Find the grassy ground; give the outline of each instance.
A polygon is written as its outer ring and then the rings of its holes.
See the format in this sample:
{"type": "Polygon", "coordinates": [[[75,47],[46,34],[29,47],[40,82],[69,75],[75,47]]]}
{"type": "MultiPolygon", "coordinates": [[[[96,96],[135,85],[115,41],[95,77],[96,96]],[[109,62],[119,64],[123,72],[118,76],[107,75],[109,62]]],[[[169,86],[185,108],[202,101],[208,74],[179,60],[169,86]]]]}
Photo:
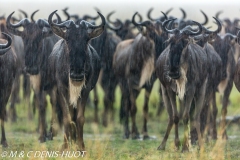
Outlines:
{"type": "MultiPolygon", "coordinates": [[[[174,148],[174,131],[171,132],[165,151],[158,151],[156,150],[162,140],[167,124],[167,114],[165,110],[161,117],[157,117],[156,113],[158,102],[158,83],[156,83],[150,98],[149,109],[149,119],[148,128],[149,134],[152,138],[149,140],[126,140],[122,139],[123,129],[119,123],[118,110],[120,102],[120,91],[117,87],[116,94],[116,101],[114,105],[115,109],[116,109],[114,122],[113,122],[106,128],[93,123],[94,108],[91,103],[86,109],[86,122],[84,126],[84,137],[86,149],[86,154],[83,159],[140,159],[208,159],[240,159],[240,147],[239,149],[240,139],[239,126],[235,124],[228,126],[227,131],[228,129],[229,140],[224,141],[219,138],[217,141],[210,141],[204,145],[204,151],[200,152],[196,146],[190,146],[190,152],[186,153],[181,153],[181,150],[176,151],[174,148]]],[[[9,120],[6,124],[6,133],[9,146],[7,149],[3,148],[0,148],[0,159],[81,159],[82,157],[74,151],[75,146],[72,146],[68,153],[67,151],[62,152],[61,147],[63,140],[63,133],[61,129],[57,136],[51,141],[41,144],[37,141],[38,137],[38,133],[36,133],[37,121],[37,115],[34,116],[34,120],[29,121],[27,117],[27,107],[22,101],[17,107],[18,119],[16,123],[11,123],[9,120]],[[44,151],[48,151],[52,153],[56,153],[55,155],[47,156],[44,151]],[[71,153],[76,153],[75,158],[71,153]],[[43,153],[42,157],[40,157],[40,153],[43,153]],[[5,153],[7,156],[3,157],[5,153]]],[[[228,108],[228,115],[234,116],[240,114],[239,101],[240,103],[239,94],[235,88],[234,88],[230,98],[231,102],[228,108]]],[[[140,132],[143,124],[142,113],[143,95],[144,91],[142,91],[137,100],[138,109],[137,116],[138,127],[140,132]]],[[[47,122],[50,124],[51,107],[48,106],[47,122]]],[[[102,99],[99,104],[100,110],[99,116],[100,118],[103,110],[103,103],[102,99]]],[[[98,85],[98,91],[101,99],[103,98],[103,93],[100,87],[98,85]]],[[[183,128],[180,124],[180,138],[183,139],[183,128]]],[[[218,118],[220,115],[219,97],[218,100],[219,111],[218,118]]],[[[93,96],[91,92],[91,100],[93,96]]]]}

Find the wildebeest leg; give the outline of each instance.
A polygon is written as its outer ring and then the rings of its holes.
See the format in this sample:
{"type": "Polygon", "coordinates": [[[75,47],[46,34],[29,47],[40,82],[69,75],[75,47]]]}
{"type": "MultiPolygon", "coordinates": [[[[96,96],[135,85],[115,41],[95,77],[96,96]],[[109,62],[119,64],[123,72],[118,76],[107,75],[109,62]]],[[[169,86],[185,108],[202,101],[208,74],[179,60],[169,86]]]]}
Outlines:
{"type": "Polygon", "coordinates": [[[212,131],[212,135],[211,136],[213,137],[211,138],[216,140],[217,138],[217,124],[216,122],[218,110],[216,103],[216,93],[214,93],[212,97],[212,115],[209,115],[213,118],[209,121],[211,121],[212,127],[211,126],[212,131]]]}
{"type": "Polygon", "coordinates": [[[10,100],[10,106],[9,113],[11,121],[12,122],[16,122],[17,118],[16,110],[15,105],[17,102],[19,98],[20,81],[20,75],[17,75],[14,80],[13,87],[12,85],[12,90],[10,100]]]}
{"type": "Polygon", "coordinates": [[[161,85],[162,93],[163,100],[164,102],[164,106],[165,106],[168,113],[168,124],[167,129],[165,133],[164,137],[160,145],[157,149],[160,150],[164,150],[166,145],[167,140],[173,125],[174,124],[173,119],[173,110],[171,105],[170,98],[167,92],[168,92],[166,88],[162,86],[161,85]]]}
{"type": "Polygon", "coordinates": [[[40,125],[39,132],[40,130],[40,135],[39,140],[41,143],[46,141],[46,135],[47,137],[46,130],[46,111],[45,100],[46,96],[45,98],[45,93],[42,91],[41,91],[36,95],[38,96],[39,108],[39,115],[40,125]]]}
{"type": "Polygon", "coordinates": [[[56,114],[57,112],[56,108],[57,102],[57,92],[55,87],[50,93],[50,100],[52,108],[52,112],[51,123],[49,132],[49,136],[48,136],[50,140],[53,140],[53,137],[56,136],[57,132],[56,128],[53,128],[57,125],[55,125],[57,122],[57,118],[56,114]]]}
{"type": "Polygon", "coordinates": [[[207,79],[206,81],[201,88],[201,89],[198,90],[198,93],[196,97],[195,95],[195,109],[193,118],[194,118],[193,124],[196,128],[197,133],[198,137],[198,141],[200,149],[203,147],[202,134],[201,135],[200,124],[200,115],[203,108],[204,99],[205,97],[206,85],[207,79]]]}
{"type": "Polygon", "coordinates": [[[63,91],[59,92],[57,96],[59,96],[59,102],[60,102],[63,114],[63,118],[64,132],[65,133],[64,136],[64,143],[62,147],[64,148],[62,149],[66,149],[70,146],[68,145],[70,142],[70,138],[69,140],[71,133],[71,127],[72,125],[71,120],[71,116],[69,111],[69,107],[66,101],[65,97],[68,97],[65,95],[64,97],[63,93],[68,93],[66,92],[63,91]]]}
{"type": "MultiPolygon", "coordinates": [[[[191,144],[194,145],[196,144],[198,138],[197,131],[194,125],[190,125],[190,132],[191,144]]],[[[190,122],[192,122],[194,121],[194,113],[196,105],[194,99],[191,104],[189,116],[190,116],[190,122]]],[[[194,123],[190,123],[192,124],[194,123]]]]}
{"type": "Polygon", "coordinates": [[[103,126],[107,127],[107,119],[109,118],[107,118],[110,112],[110,115],[111,123],[114,119],[114,111],[113,107],[114,99],[114,90],[112,91],[108,90],[110,91],[105,91],[104,101],[104,105],[105,109],[104,107],[103,120],[103,126]]]}
{"type": "Polygon", "coordinates": [[[80,151],[84,151],[85,149],[85,147],[83,137],[83,128],[85,120],[84,114],[85,110],[86,102],[88,95],[88,93],[84,93],[82,96],[82,98],[78,100],[77,113],[76,125],[77,129],[77,144],[79,148],[80,151]]]}
{"type": "Polygon", "coordinates": [[[108,113],[110,106],[109,92],[108,94],[109,90],[107,88],[104,93],[105,93],[104,98],[104,108],[103,117],[102,115],[103,122],[102,122],[104,127],[107,127],[108,113]]]}
{"type": "Polygon", "coordinates": [[[110,119],[112,123],[114,120],[114,110],[113,106],[115,93],[115,90],[117,83],[115,79],[111,78],[110,80],[110,84],[109,84],[106,86],[105,87],[103,86],[105,92],[104,99],[104,105],[105,109],[104,107],[103,120],[103,126],[107,126],[107,118],[110,112],[110,119]]]}
{"type": "Polygon", "coordinates": [[[1,134],[2,138],[1,136],[1,143],[2,147],[7,148],[5,147],[9,147],[8,146],[5,134],[4,120],[6,116],[5,114],[6,114],[5,108],[3,111],[3,109],[1,109],[6,107],[2,105],[2,102],[0,105],[1,105],[0,108],[3,112],[0,113],[1,128],[2,133],[1,134]]]}
{"type": "Polygon", "coordinates": [[[136,123],[136,116],[137,110],[136,103],[136,99],[139,93],[139,91],[135,89],[132,88],[130,91],[130,96],[131,108],[130,110],[132,122],[132,139],[137,139],[139,138],[139,134],[136,123]]]}
{"type": "Polygon", "coordinates": [[[159,87],[159,96],[160,94],[159,99],[159,104],[157,112],[157,116],[161,116],[162,113],[164,109],[164,105],[162,95],[161,87],[159,87]]]}
{"type": "Polygon", "coordinates": [[[147,139],[149,138],[147,128],[148,112],[149,108],[148,105],[149,101],[149,97],[153,86],[152,82],[151,84],[147,84],[145,88],[144,104],[143,109],[143,139],[147,139]]]}
{"type": "Polygon", "coordinates": [[[233,83],[233,82],[229,80],[228,83],[228,84],[224,92],[222,106],[221,117],[222,115],[221,124],[221,134],[223,139],[228,139],[227,133],[226,130],[226,122],[227,108],[229,100],[229,97],[232,89],[233,83]]]}
{"type": "Polygon", "coordinates": [[[186,93],[184,97],[183,103],[184,107],[184,110],[182,118],[183,118],[184,130],[184,138],[182,148],[182,152],[187,151],[189,151],[188,136],[188,124],[190,116],[189,116],[191,105],[191,104],[193,100],[195,89],[196,88],[189,88],[189,89],[186,93]]]}
{"type": "Polygon", "coordinates": [[[26,104],[28,107],[28,119],[31,120],[33,119],[33,108],[30,102],[31,89],[30,85],[30,81],[29,77],[25,72],[23,75],[23,85],[24,99],[25,106],[26,104]]]}
{"type": "Polygon", "coordinates": [[[125,80],[122,80],[120,84],[120,86],[122,94],[121,100],[120,113],[120,120],[122,124],[123,122],[124,128],[124,135],[123,139],[124,138],[128,139],[130,134],[129,129],[129,120],[130,104],[130,98],[129,100],[130,95],[128,87],[128,85],[125,80]]]}
{"type": "Polygon", "coordinates": [[[97,85],[96,85],[93,90],[94,94],[94,122],[97,123],[99,122],[98,113],[98,104],[99,100],[97,92],[97,85]]]}

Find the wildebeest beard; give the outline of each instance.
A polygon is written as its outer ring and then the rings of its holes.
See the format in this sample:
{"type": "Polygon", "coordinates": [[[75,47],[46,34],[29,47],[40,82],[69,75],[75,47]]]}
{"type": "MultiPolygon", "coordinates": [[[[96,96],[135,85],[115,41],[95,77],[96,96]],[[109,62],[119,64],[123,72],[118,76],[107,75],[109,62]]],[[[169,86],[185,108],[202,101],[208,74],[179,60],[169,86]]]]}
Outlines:
{"type": "Polygon", "coordinates": [[[180,61],[182,53],[183,50],[186,44],[183,40],[182,40],[177,43],[171,43],[169,57],[169,76],[173,79],[177,79],[181,76],[180,67],[180,61]]]}

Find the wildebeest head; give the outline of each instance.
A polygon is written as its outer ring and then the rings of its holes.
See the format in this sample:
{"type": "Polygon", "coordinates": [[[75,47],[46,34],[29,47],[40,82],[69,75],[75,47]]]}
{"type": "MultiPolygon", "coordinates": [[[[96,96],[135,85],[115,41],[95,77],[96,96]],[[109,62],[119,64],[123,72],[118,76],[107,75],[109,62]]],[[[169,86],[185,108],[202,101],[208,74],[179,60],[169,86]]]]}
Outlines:
{"type": "Polygon", "coordinates": [[[151,13],[153,10],[153,8],[150,8],[147,13],[148,20],[149,19],[152,21],[162,21],[166,20],[166,16],[171,12],[173,8],[168,9],[165,13],[164,16],[162,16],[158,18],[152,18],[151,13]]]}
{"type": "Polygon", "coordinates": [[[213,44],[214,48],[219,55],[220,55],[222,62],[222,79],[228,78],[227,77],[227,69],[228,56],[229,54],[233,54],[234,52],[234,46],[237,41],[237,36],[233,35],[230,33],[226,33],[226,34],[222,36],[218,35],[217,36],[213,44]]]}
{"type": "Polygon", "coordinates": [[[74,21],[70,20],[64,22],[60,24],[56,24],[52,22],[52,18],[53,14],[57,12],[56,10],[49,15],[48,20],[49,23],[54,33],[65,40],[69,50],[70,76],[71,80],[76,81],[81,81],[84,79],[85,75],[85,70],[88,64],[86,63],[88,54],[87,53],[89,48],[88,45],[89,41],[93,38],[95,38],[99,36],[104,30],[105,23],[105,19],[103,15],[102,14],[98,12],[98,13],[101,18],[102,22],[102,24],[98,26],[93,25],[90,23],[84,20],[77,24],[74,21]],[[60,28],[66,28],[65,32],[60,28]]]}
{"type": "MultiPolygon", "coordinates": [[[[107,16],[107,21],[111,24],[115,26],[115,28],[119,28],[114,30],[115,32],[122,40],[134,38],[134,34],[132,32],[132,28],[131,24],[132,24],[131,20],[128,19],[123,22],[119,19],[115,20],[117,21],[113,21],[109,18],[116,12],[114,11],[110,12],[107,16]]],[[[138,14],[140,21],[142,20],[142,16],[139,14],[138,14]]]]}
{"type": "Polygon", "coordinates": [[[169,22],[175,20],[175,19],[171,20],[168,20],[163,23],[163,30],[168,33],[173,34],[169,40],[168,41],[170,44],[170,50],[168,60],[169,58],[169,71],[168,75],[173,79],[177,79],[181,76],[180,67],[180,60],[184,49],[187,45],[189,36],[199,35],[202,31],[201,23],[200,25],[198,22],[192,21],[192,23],[197,25],[198,27],[198,31],[194,32],[191,26],[187,26],[180,30],[177,28],[170,30],[169,31],[166,27],[169,22]]]}
{"type": "Polygon", "coordinates": [[[7,27],[11,33],[15,34],[13,35],[21,36],[23,40],[24,45],[25,59],[25,66],[26,72],[32,75],[35,75],[39,73],[41,61],[42,60],[41,56],[43,56],[44,38],[53,35],[51,31],[52,30],[46,29],[50,27],[47,21],[43,19],[39,19],[36,21],[33,19],[34,15],[38,10],[31,15],[31,21],[27,18],[22,19],[21,21],[13,25],[10,21],[11,18],[14,13],[13,11],[8,17],[7,20],[7,27]],[[23,27],[25,29],[22,31],[18,30],[19,27],[23,27]]]}
{"type": "Polygon", "coordinates": [[[7,39],[7,43],[3,44],[0,44],[0,56],[4,54],[8,51],[10,50],[11,46],[12,40],[11,36],[3,32],[2,33],[7,39]]]}
{"type": "MultiPolygon", "coordinates": [[[[161,30],[161,25],[162,25],[161,21],[157,21],[156,23],[152,23],[152,22],[148,20],[143,22],[136,22],[135,20],[135,16],[139,13],[137,12],[133,15],[132,19],[132,23],[135,25],[142,35],[150,37],[152,39],[154,39],[157,33],[159,35],[163,32],[159,31],[161,30]]],[[[167,15],[163,15],[167,18],[165,18],[166,19],[168,18],[165,16],[167,15]]]]}
{"type": "Polygon", "coordinates": [[[222,27],[221,23],[217,18],[213,17],[215,19],[216,23],[218,26],[218,28],[214,31],[210,31],[207,27],[206,29],[203,25],[202,28],[202,34],[194,37],[194,39],[198,41],[198,44],[203,47],[203,45],[207,42],[208,42],[212,43],[214,41],[217,36],[219,32],[221,32],[222,27]]]}

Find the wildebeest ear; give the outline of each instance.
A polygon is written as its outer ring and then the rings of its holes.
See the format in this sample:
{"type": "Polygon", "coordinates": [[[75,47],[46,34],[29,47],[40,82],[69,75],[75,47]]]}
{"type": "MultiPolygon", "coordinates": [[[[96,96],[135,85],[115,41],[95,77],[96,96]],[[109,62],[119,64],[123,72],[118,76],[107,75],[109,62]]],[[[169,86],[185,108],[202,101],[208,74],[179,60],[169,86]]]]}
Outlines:
{"type": "Polygon", "coordinates": [[[234,83],[238,91],[240,92],[240,59],[238,59],[238,61],[236,65],[236,68],[234,76],[234,83]]]}
{"type": "Polygon", "coordinates": [[[58,36],[64,39],[66,39],[65,33],[64,33],[62,29],[56,26],[52,25],[51,24],[51,28],[54,33],[58,36]]]}
{"type": "Polygon", "coordinates": [[[104,26],[101,27],[93,29],[88,28],[88,34],[90,39],[95,38],[101,35],[104,30],[104,26]]]}

